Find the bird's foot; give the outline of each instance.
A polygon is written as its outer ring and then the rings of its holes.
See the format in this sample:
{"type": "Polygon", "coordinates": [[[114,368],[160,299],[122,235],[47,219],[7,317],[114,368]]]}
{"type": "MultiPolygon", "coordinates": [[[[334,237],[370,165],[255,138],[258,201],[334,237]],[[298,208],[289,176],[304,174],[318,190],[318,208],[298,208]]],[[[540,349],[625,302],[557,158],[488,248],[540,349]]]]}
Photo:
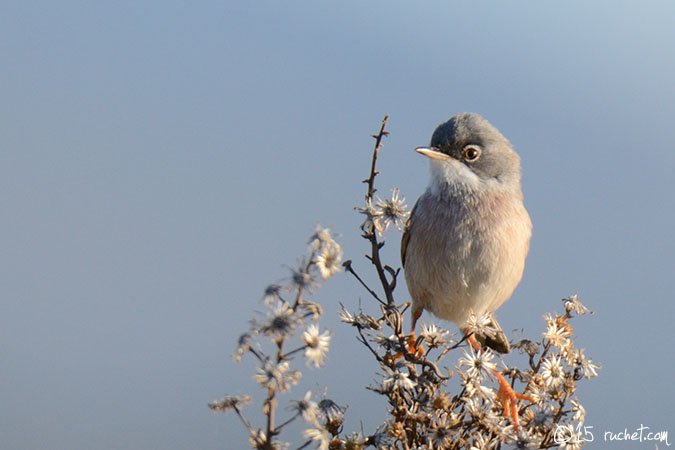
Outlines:
{"type": "MultiPolygon", "coordinates": [[[[421,344],[417,344],[417,340],[416,336],[413,331],[406,339],[406,348],[407,352],[415,358],[419,358],[425,355],[426,352],[424,348],[421,344]]],[[[396,360],[405,356],[403,352],[399,352],[394,354],[392,358],[396,360]]]]}
{"type": "Polygon", "coordinates": [[[504,416],[510,419],[517,434],[519,430],[517,400],[527,400],[533,403],[533,399],[529,396],[515,392],[515,391],[500,372],[493,370],[493,373],[499,384],[499,389],[497,395],[497,399],[501,404],[504,416]]]}
{"type": "Polygon", "coordinates": [[[421,343],[417,344],[417,339],[414,332],[408,336],[407,340],[408,352],[412,354],[415,358],[419,358],[425,355],[426,352],[424,348],[421,343]]]}
{"type": "Polygon", "coordinates": [[[474,333],[470,333],[470,334],[465,333],[467,341],[473,349],[473,350],[477,352],[482,349],[482,345],[480,343],[477,339],[474,333]]]}

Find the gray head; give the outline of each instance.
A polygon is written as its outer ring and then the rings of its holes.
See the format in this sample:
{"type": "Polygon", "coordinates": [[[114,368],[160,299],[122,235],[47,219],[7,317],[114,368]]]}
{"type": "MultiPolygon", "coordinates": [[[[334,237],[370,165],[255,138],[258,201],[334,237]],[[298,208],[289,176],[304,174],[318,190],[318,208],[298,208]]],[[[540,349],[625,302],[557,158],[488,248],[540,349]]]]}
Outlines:
{"type": "Polygon", "coordinates": [[[499,131],[480,115],[472,113],[459,113],[437,127],[433,134],[429,148],[420,148],[416,150],[432,159],[432,184],[442,182],[449,184],[458,183],[489,186],[504,189],[520,189],[520,162],[519,157],[509,142],[499,131]]]}

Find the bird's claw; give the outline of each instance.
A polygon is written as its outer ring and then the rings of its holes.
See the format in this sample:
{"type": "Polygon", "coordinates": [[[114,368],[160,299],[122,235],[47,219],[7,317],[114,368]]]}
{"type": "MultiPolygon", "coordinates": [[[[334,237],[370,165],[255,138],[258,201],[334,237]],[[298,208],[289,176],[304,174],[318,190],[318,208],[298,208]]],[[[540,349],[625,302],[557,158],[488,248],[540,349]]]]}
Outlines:
{"type": "Polygon", "coordinates": [[[515,392],[515,391],[500,372],[493,370],[493,373],[499,384],[499,389],[497,395],[497,399],[501,404],[504,416],[509,417],[517,433],[519,430],[517,403],[516,403],[518,399],[533,402],[533,399],[529,396],[515,392]]]}
{"type": "Polygon", "coordinates": [[[415,358],[419,358],[425,355],[426,352],[424,348],[421,344],[417,344],[417,339],[414,332],[408,336],[407,341],[407,346],[408,352],[414,356],[415,358]]]}
{"type": "MultiPolygon", "coordinates": [[[[426,352],[424,348],[421,344],[417,344],[417,339],[413,331],[406,339],[406,347],[407,353],[414,357],[418,359],[425,355],[426,352]]],[[[405,357],[405,354],[402,352],[398,352],[393,355],[392,359],[395,360],[405,357]]]]}

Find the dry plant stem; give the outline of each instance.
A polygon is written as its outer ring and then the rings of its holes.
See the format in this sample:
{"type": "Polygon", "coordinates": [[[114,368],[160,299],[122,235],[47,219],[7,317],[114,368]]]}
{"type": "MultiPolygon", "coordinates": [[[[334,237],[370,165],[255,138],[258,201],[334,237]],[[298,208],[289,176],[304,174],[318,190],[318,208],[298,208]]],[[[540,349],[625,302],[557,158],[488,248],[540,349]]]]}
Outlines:
{"type": "Polygon", "coordinates": [[[379,303],[383,305],[387,305],[388,304],[381,300],[375,291],[371,289],[353,269],[352,264],[351,266],[351,261],[344,263],[345,270],[353,275],[359,282],[379,303]]]}
{"type": "MultiPolygon", "coordinates": [[[[559,399],[559,408],[553,420],[553,424],[558,424],[564,413],[563,409],[568,397],[567,392],[560,401],[559,399]]],[[[553,436],[554,436],[553,431],[552,427],[542,441],[541,448],[548,448],[553,447],[559,445],[555,442],[552,442],[553,436]]]]}
{"type": "Polygon", "coordinates": [[[394,299],[390,283],[388,281],[380,259],[379,250],[383,244],[379,243],[374,229],[367,238],[371,243],[371,254],[368,258],[376,268],[377,273],[384,290],[387,301],[387,305],[394,305],[395,300],[394,299]]]}
{"type": "Polygon", "coordinates": [[[366,200],[372,200],[372,197],[375,192],[374,185],[375,178],[378,173],[376,167],[378,153],[382,145],[382,139],[389,134],[385,129],[388,121],[389,116],[385,115],[382,121],[380,129],[378,133],[372,136],[376,141],[373,154],[371,165],[371,169],[369,178],[365,181],[368,185],[366,200]]]}
{"type": "MultiPolygon", "coordinates": [[[[529,363],[535,374],[538,374],[545,357],[547,354],[551,346],[550,342],[547,341],[536,365],[533,364],[533,357],[530,357],[529,363]]],[[[528,390],[531,384],[531,379],[526,385],[524,391],[528,390]]]]}
{"type": "Polygon", "coordinates": [[[242,422],[249,433],[252,433],[254,430],[251,424],[243,415],[238,407],[234,406],[233,409],[242,422]]]}
{"type": "Polygon", "coordinates": [[[291,417],[287,420],[282,423],[276,427],[276,430],[275,430],[277,434],[286,426],[291,423],[299,417],[301,415],[296,413],[296,414],[291,417]]]}
{"type": "Polygon", "coordinates": [[[265,402],[267,412],[266,429],[267,442],[266,443],[266,449],[272,450],[271,444],[272,440],[272,431],[274,430],[275,414],[276,408],[275,389],[271,387],[268,391],[268,396],[265,402]]]}
{"type": "Polygon", "coordinates": [[[265,360],[264,359],[262,355],[256,350],[252,348],[251,347],[248,351],[252,354],[257,358],[259,362],[264,363],[265,360]]]}
{"type": "MultiPolygon", "coordinates": [[[[371,242],[371,254],[367,257],[375,267],[380,281],[383,287],[387,301],[387,305],[393,305],[394,301],[392,285],[395,285],[395,281],[390,284],[386,277],[385,270],[380,258],[379,250],[385,243],[379,243],[375,229],[372,227],[365,236],[371,242]]],[[[371,202],[376,191],[374,187],[375,179],[378,173],[376,169],[377,159],[379,151],[382,146],[382,139],[389,134],[385,129],[388,119],[388,114],[383,118],[379,133],[373,136],[376,142],[373,151],[370,174],[368,178],[364,181],[368,187],[366,195],[366,201],[368,205],[371,202]]]]}
{"type": "Polygon", "coordinates": [[[282,359],[285,360],[289,359],[289,357],[299,352],[306,350],[308,346],[306,345],[305,345],[296,349],[289,352],[288,352],[282,356],[282,359]]]}
{"type": "Polygon", "coordinates": [[[447,380],[450,378],[443,375],[438,367],[433,362],[423,359],[418,358],[412,353],[408,351],[407,344],[403,336],[399,336],[399,345],[401,345],[402,350],[401,354],[405,357],[406,361],[429,368],[434,372],[436,376],[442,380],[447,380]]]}
{"type": "MultiPolygon", "coordinates": [[[[281,432],[281,428],[288,423],[284,423],[278,427],[275,426],[275,418],[277,405],[276,396],[276,389],[272,387],[268,389],[268,394],[264,403],[265,407],[266,423],[266,444],[265,449],[272,450],[273,437],[281,432]]],[[[277,343],[277,350],[275,358],[276,363],[280,363],[291,354],[301,350],[297,349],[288,354],[284,354],[283,347],[285,339],[281,338],[277,343]]],[[[304,291],[304,286],[297,286],[297,294],[292,308],[295,312],[302,301],[304,291]]],[[[315,255],[313,251],[303,269],[304,273],[308,271],[315,255]]]]}
{"type": "Polygon", "coordinates": [[[367,347],[377,360],[378,362],[383,363],[384,361],[382,357],[375,351],[366,338],[363,333],[361,328],[359,326],[357,330],[358,331],[360,338],[356,338],[367,347]]]}
{"type": "Polygon", "coordinates": [[[301,450],[307,448],[313,442],[312,440],[308,440],[302,445],[295,450],[301,450]]]}

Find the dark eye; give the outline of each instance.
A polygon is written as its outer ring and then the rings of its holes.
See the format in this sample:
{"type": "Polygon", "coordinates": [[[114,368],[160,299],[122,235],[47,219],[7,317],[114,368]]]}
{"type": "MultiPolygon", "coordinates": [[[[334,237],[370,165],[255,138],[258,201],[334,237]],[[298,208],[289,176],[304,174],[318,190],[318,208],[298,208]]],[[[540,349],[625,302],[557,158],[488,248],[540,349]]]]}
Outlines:
{"type": "Polygon", "coordinates": [[[480,156],[480,150],[479,148],[475,146],[469,145],[470,146],[466,146],[463,150],[463,158],[467,161],[473,161],[477,160],[480,156]]]}

